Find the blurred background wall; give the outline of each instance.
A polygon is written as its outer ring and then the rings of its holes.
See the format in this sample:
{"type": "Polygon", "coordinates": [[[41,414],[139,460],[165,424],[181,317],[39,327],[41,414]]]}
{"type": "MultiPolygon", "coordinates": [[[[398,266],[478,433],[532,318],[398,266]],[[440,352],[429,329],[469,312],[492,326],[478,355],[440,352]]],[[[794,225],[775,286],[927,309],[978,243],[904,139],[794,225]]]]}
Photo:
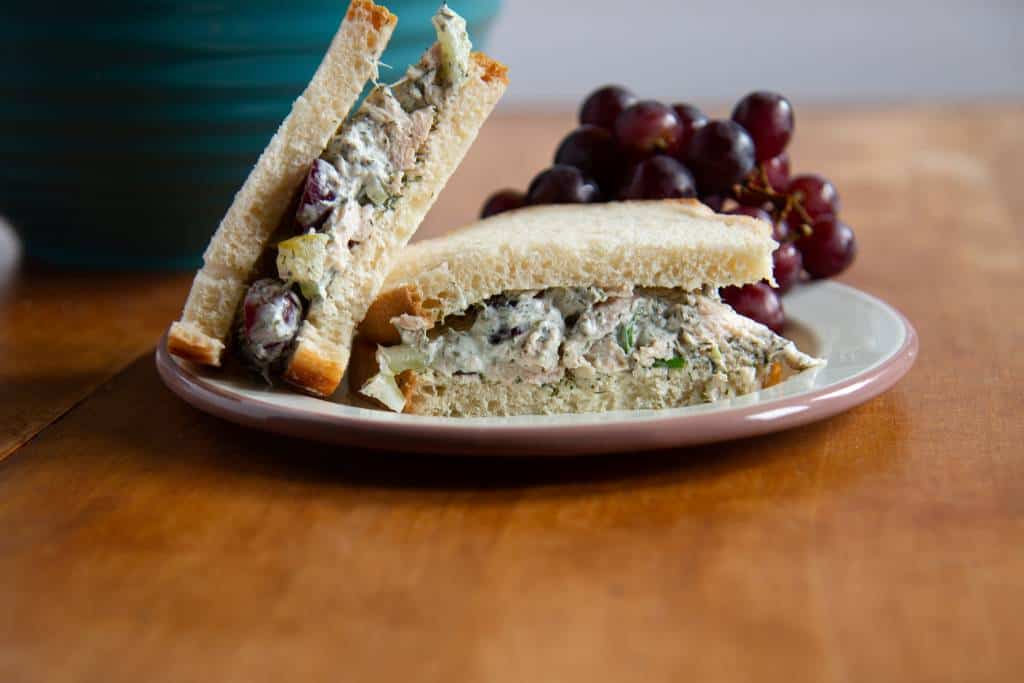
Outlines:
{"type": "MultiPolygon", "coordinates": [[[[216,224],[259,153],[315,69],[348,0],[147,0],[107,0],[99,3],[60,3],[61,20],[54,22],[52,4],[7,2],[0,14],[0,126],[0,213],[13,220],[28,254],[55,263],[116,267],[122,264],[177,268],[194,266],[216,224]]],[[[1024,97],[1024,0],[549,0],[450,0],[489,52],[511,65],[512,83],[500,107],[506,111],[549,111],[571,125],[572,113],[586,94],[603,83],[621,82],[643,98],[695,102],[718,116],[739,97],[755,88],[781,91],[800,108],[811,102],[966,101],[1024,97]]],[[[403,18],[383,60],[395,68],[383,77],[392,79],[434,39],[429,20],[441,0],[381,0],[403,18]]],[[[558,140],[539,141],[525,128],[523,145],[503,141],[502,154],[519,157],[518,168],[539,169],[548,163],[558,140]]],[[[494,188],[495,178],[481,178],[480,196],[494,188]]],[[[524,186],[529,178],[500,180],[524,186]]]]}
{"type": "Polygon", "coordinates": [[[731,101],[751,89],[775,89],[801,101],[1001,98],[1024,95],[1024,0],[813,0],[507,0],[490,36],[489,51],[513,66],[512,83],[504,103],[520,105],[578,101],[596,85],[607,82],[626,83],[643,98],[731,101]]]}

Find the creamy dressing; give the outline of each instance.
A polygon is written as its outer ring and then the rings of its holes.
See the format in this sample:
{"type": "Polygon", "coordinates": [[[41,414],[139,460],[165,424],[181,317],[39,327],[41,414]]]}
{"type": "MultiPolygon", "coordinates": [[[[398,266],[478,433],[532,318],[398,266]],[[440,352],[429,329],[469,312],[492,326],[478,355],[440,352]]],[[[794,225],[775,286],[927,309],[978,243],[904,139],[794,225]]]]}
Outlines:
{"type": "Polygon", "coordinates": [[[535,297],[532,293],[512,299],[500,298],[481,308],[469,330],[461,332],[450,329],[437,339],[429,340],[425,332],[401,331],[404,340],[429,358],[428,364],[444,374],[479,374],[495,380],[507,382],[524,381],[539,383],[555,381],[561,376],[559,350],[565,335],[566,324],[562,313],[545,297],[535,297]]]}
{"type": "Polygon", "coordinates": [[[796,372],[821,363],[797,350],[795,345],[762,325],[740,315],[719,300],[717,291],[637,290],[610,291],[593,287],[507,293],[485,301],[454,325],[451,318],[439,333],[430,334],[421,319],[406,315],[393,320],[403,342],[394,352],[421,359],[418,364],[444,376],[475,375],[489,382],[551,384],[565,379],[582,380],[605,374],[656,370],[679,374],[680,379],[702,387],[702,397],[708,401],[758,390],[776,361],[796,372]]]}

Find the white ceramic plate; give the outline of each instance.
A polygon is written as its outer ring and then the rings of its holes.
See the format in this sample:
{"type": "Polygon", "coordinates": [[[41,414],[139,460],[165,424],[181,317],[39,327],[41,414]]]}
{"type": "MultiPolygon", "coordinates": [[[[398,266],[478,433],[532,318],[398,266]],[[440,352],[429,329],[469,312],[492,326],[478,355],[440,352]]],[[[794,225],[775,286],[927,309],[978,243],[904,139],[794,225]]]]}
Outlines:
{"type": "Polygon", "coordinates": [[[561,455],[648,450],[693,445],[779,431],[835,415],[886,391],[911,368],[918,350],[917,335],[908,321],[889,305],[854,288],[834,282],[818,282],[796,288],[784,300],[789,322],[787,332],[803,351],[828,359],[827,367],[809,371],[769,389],[735,399],[686,408],[586,414],[497,418],[444,418],[401,415],[316,399],[281,388],[268,388],[248,378],[199,367],[171,356],[162,340],[155,359],[163,381],[176,394],[199,409],[245,426],[309,439],[377,449],[495,455],[561,455]]]}

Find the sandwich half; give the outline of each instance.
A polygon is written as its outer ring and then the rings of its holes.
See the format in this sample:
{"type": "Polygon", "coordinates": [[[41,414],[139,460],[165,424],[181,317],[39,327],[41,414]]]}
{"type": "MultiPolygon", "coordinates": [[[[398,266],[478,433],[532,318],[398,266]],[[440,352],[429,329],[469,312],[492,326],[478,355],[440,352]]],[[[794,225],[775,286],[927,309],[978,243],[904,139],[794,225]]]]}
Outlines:
{"type": "Polygon", "coordinates": [[[416,414],[450,416],[498,416],[675,407],[713,401],[757,391],[822,363],[764,326],[738,314],[718,298],[717,288],[771,279],[773,242],[769,225],[748,217],[716,214],[695,199],[534,207],[500,214],[444,237],[414,244],[403,251],[361,325],[349,371],[351,386],[392,410],[416,414]]]}
{"type": "Polygon", "coordinates": [[[210,242],[181,316],[168,333],[168,349],[176,355],[205,365],[220,366],[227,351],[232,349],[244,363],[268,379],[279,377],[312,394],[326,396],[334,392],[348,363],[354,330],[381,286],[395,252],[405,245],[462,159],[507,85],[506,67],[482,54],[472,52],[464,20],[443,4],[433,19],[438,41],[393,85],[377,83],[379,59],[398,19],[385,9],[367,0],[352,0],[345,18],[316,74],[258,161],[210,242]],[[355,112],[349,113],[368,79],[375,87],[355,112]]]}

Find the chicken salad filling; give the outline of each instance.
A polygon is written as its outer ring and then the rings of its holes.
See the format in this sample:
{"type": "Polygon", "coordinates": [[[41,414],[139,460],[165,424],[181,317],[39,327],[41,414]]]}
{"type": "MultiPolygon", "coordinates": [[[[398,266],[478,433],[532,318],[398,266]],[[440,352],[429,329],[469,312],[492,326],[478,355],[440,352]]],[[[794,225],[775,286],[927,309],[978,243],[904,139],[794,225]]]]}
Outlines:
{"type": "Polygon", "coordinates": [[[281,319],[280,309],[294,307],[288,292],[298,289],[306,303],[324,297],[334,277],[345,270],[355,248],[370,237],[377,221],[392,210],[410,182],[419,180],[415,170],[439,114],[455,87],[468,77],[471,45],[463,18],[443,4],[432,20],[438,40],[396,84],[376,84],[357,111],[343,123],[309,170],[294,219],[295,235],[276,244],[276,278],[263,278],[250,285],[239,317],[237,338],[243,360],[265,376],[286,358],[304,318],[304,308],[298,316],[286,316],[290,324],[277,326],[271,340],[250,325],[250,320],[281,319]],[[263,306],[268,311],[251,315],[243,312],[263,306]]]}
{"type": "Polygon", "coordinates": [[[446,377],[473,376],[489,382],[548,385],[567,379],[580,381],[606,374],[659,372],[694,386],[701,401],[710,401],[745,394],[775,383],[789,375],[823,363],[799,351],[792,342],[732,310],[711,287],[696,291],[578,287],[504,293],[493,297],[434,328],[423,318],[402,314],[391,321],[400,332],[401,345],[377,349],[378,372],[361,390],[396,411],[404,408],[404,399],[393,377],[405,370],[430,371],[446,377]]]}

